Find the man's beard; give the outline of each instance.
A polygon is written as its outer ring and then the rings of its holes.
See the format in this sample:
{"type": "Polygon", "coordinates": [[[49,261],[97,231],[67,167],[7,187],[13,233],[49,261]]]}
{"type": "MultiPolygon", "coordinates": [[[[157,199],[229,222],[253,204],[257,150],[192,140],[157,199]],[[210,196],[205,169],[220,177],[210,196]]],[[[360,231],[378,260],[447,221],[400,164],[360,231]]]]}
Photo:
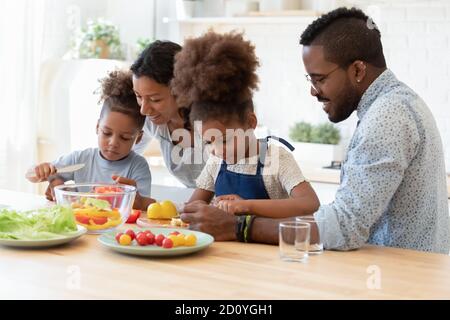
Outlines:
{"type": "Polygon", "coordinates": [[[336,123],[346,120],[357,108],[361,97],[358,93],[355,88],[352,87],[350,83],[347,83],[347,90],[343,92],[335,99],[336,103],[333,109],[335,111],[331,114],[328,114],[328,117],[331,122],[336,123]]]}

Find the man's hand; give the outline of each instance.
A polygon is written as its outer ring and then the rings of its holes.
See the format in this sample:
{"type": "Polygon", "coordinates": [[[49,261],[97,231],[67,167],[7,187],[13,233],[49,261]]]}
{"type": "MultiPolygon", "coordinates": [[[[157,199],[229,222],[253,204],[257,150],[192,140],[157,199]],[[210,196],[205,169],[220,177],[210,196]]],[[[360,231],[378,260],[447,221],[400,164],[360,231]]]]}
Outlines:
{"type": "Polygon", "coordinates": [[[184,211],[181,215],[182,222],[189,223],[190,229],[207,233],[213,236],[216,241],[231,241],[236,240],[235,227],[236,229],[236,217],[216,207],[208,205],[204,203],[198,202],[194,203],[185,204],[184,211]]]}

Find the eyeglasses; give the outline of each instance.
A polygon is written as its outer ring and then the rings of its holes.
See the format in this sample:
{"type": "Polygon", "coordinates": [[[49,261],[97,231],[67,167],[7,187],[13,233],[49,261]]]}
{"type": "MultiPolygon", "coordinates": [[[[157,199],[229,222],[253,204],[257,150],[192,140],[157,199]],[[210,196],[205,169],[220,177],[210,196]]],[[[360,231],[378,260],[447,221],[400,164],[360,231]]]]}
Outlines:
{"type": "Polygon", "coordinates": [[[321,78],[317,79],[314,79],[308,74],[305,75],[307,81],[310,82],[311,85],[313,89],[317,92],[319,92],[318,84],[320,84],[324,82],[332,73],[340,68],[340,66],[337,67],[326,74],[324,75],[318,76],[321,78]]]}

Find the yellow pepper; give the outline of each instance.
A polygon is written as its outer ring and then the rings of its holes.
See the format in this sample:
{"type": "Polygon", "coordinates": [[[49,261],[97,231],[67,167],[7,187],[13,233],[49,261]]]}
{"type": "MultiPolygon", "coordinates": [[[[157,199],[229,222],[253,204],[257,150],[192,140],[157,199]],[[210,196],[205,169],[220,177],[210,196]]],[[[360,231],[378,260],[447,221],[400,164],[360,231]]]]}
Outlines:
{"type": "Polygon", "coordinates": [[[105,217],[109,218],[116,219],[120,218],[120,213],[118,209],[114,209],[111,211],[95,210],[95,209],[86,208],[84,209],[74,209],[74,213],[77,215],[82,215],[92,217],[105,217]]]}

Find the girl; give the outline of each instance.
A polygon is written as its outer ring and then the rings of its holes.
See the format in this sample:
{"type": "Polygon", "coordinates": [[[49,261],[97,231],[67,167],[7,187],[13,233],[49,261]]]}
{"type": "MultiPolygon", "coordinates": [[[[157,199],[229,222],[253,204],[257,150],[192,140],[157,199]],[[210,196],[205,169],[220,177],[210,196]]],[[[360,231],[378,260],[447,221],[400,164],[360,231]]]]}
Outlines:
{"type": "Polygon", "coordinates": [[[32,182],[50,181],[46,193],[47,199],[54,201],[53,188],[70,180],[80,183],[109,183],[120,180],[121,176],[132,179],[137,188],[137,194],[134,206],[136,208],[146,207],[150,203],[154,201],[150,198],[151,186],[151,174],[146,159],[131,150],[133,146],[141,140],[143,133],[142,129],[146,117],[140,114],[140,107],[136,101],[133,89],[131,73],[123,71],[114,71],[101,81],[102,88],[101,100],[103,104],[96,128],[98,139],[98,148],[90,148],[65,155],[50,163],[42,163],[32,168],[36,176],[28,179],[32,182]],[[86,165],[76,172],[57,174],[57,168],[81,163],[86,165]]]}
{"type": "MultiPolygon", "coordinates": [[[[197,181],[197,187],[189,202],[200,200],[208,203],[216,196],[214,204],[225,211],[234,214],[253,214],[268,217],[278,218],[311,214],[319,208],[319,201],[313,189],[303,176],[301,171],[291,153],[279,146],[267,143],[270,137],[258,141],[254,134],[257,121],[252,100],[253,90],[257,88],[258,79],[255,70],[259,64],[254,51],[254,46],[244,40],[241,34],[232,33],[221,35],[210,31],[202,37],[187,40],[183,49],[176,57],[172,90],[180,105],[191,105],[190,118],[203,137],[204,142],[210,146],[211,155],[197,181]]],[[[286,145],[286,140],[275,138],[286,145]]]]}

